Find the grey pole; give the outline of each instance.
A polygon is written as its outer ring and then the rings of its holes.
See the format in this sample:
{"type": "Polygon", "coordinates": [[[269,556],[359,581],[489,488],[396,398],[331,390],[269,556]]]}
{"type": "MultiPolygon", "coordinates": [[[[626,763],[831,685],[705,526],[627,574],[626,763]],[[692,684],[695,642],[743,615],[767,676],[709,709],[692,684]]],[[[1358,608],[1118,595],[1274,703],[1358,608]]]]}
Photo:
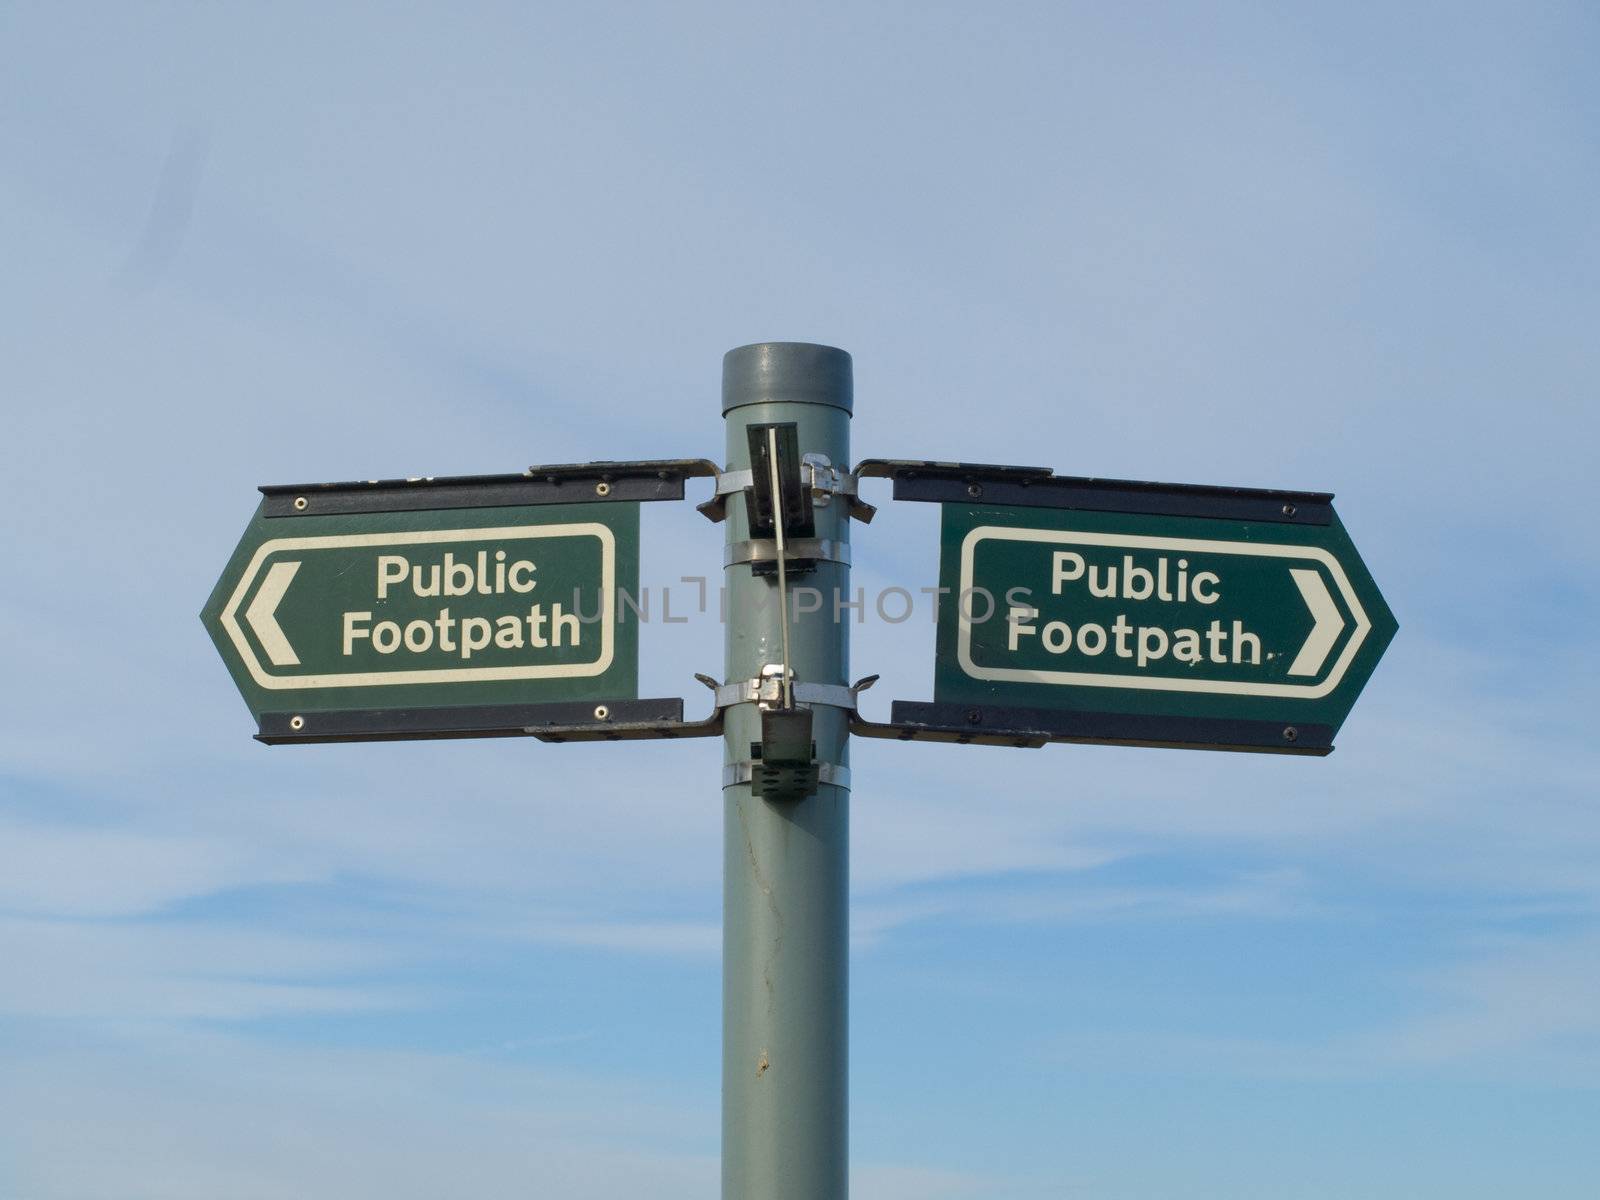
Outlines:
{"type": "MultiPolygon", "coordinates": [[[[754,796],[749,782],[733,782],[725,769],[724,812],[722,1197],[726,1200],[844,1200],[847,1194],[848,783],[821,784],[807,799],[775,800],[754,796]]],[[[848,470],[852,385],[851,356],[836,348],[798,343],[764,343],[733,349],[724,358],[722,396],[729,470],[750,469],[748,425],[795,421],[801,454],[824,453],[836,469],[848,470]]],[[[849,601],[849,563],[821,561],[813,572],[790,580],[789,588],[816,588],[822,605],[790,602],[789,657],[796,684],[848,684],[848,610],[836,615],[834,597],[849,601]]],[[[726,565],[726,682],[750,680],[784,659],[777,579],[756,576],[745,561],[726,565]]],[[[725,764],[748,762],[761,736],[761,716],[755,703],[740,703],[725,713],[725,764]]],[[[845,708],[815,704],[813,728],[818,762],[846,767],[848,728],[845,708]]],[[[847,547],[848,522],[842,498],[814,510],[817,537],[847,547]]],[[[727,541],[731,548],[749,539],[746,505],[735,496],[728,506],[727,541]]]]}

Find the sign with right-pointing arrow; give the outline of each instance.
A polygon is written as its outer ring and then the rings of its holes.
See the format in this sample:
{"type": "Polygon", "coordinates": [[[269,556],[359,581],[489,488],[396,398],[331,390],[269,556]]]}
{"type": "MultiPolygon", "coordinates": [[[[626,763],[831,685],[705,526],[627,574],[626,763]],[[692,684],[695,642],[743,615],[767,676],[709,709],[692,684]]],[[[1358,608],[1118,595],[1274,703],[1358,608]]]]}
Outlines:
{"type": "Polygon", "coordinates": [[[1324,495],[1054,478],[973,483],[920,497],[945,500],[935,702],[908,715],[945,727],[1034,729],[1055,739],[1318,753],[1332,749],[1332,738],[1395,631],[1396,622],[1324,495]]]}

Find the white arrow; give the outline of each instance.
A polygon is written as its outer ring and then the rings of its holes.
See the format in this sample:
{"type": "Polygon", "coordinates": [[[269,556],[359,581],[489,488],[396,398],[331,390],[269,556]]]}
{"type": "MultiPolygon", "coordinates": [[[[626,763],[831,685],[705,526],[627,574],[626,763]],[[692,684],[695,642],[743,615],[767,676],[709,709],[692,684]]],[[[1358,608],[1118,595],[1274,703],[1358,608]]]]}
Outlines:
{"type": "Polygon", "coordinates": [[[246,620],[262,644],[273,666],[280,667],[299,665],[300,661],[275,617],[275,612],[301,565],[301,561],[279,561],[270,568],[261,587],[245,612],[246,620]]]}
{"type": "Polygon", "coordinates": [[[1312,676],[1318,674],[1345,624],[1326,585],[1318,572],[1312,569],[1292,568],[1290,572],[1314,620],[1313,628],[1288,671],[1289,675],[1312,676]]]}

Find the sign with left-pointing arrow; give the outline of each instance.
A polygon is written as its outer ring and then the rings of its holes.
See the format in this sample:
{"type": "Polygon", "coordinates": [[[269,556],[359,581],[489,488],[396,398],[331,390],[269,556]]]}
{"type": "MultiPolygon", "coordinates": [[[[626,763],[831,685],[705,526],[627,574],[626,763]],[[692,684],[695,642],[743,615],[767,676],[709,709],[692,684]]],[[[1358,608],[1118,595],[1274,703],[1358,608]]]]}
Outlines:
{"type": "MultiPolygon", "coordinates": [[[[506,476],[471,480],[318,488],[269,490],[201,615],[257,721],[310,737],[326,713],[364,713],[364,731],[401,735],[407,724],[384,717],[442,710],[627,700],[637,696],[637,625],[621,619],[618,599],[638,594],[639,504],[625,500],[598,503],[595,489],[506,476]],[[514,503],[553,495],[582,497],[582,503],[514,503]],[[417,508],[433,499],[441,508],[417,508]]],[[[613,486],[602,481],[598,488],[608,498],[613,486]]]]}

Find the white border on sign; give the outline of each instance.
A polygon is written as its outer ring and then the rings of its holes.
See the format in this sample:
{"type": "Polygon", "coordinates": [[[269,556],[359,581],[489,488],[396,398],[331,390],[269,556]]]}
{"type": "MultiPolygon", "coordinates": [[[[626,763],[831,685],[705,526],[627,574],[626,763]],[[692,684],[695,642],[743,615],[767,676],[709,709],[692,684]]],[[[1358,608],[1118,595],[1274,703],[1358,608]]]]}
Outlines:
{"type": "Polygon", "coordinates": [[[1330,694],[1339,684],[1372,626],[1338,560],[1327,550],[1316,547],[1102,533],[984,526],[971,530],[961,543],[960,586],[955,600],[958,617],[958,663],[972,679],[1078,686],[1320,699],[1330,694]],[[1351,613],[1356,629],[1327,678],[1321,684],[1294,684],[1151,677],[1098,673],[979,666],[971,658],[972,620],[963,599],[972,590],[973,566],[976,544],[986,540],[1028,541],[1142,549],[1203,552],[1280,558],[1309,559],[1322,564],[1333,578],[1351,613]]]}
{"type": "Polygon", "coordinates": [[[522,526],[285,538],[270,540],[257,549],[221,615],[221,622],[257,685],[272,690],[308,689],[589,677],[603,674],[612,664],[614,654],[616,541],[612,529],[600,523],[573,523],[543,526],[522,526]],[[240,624],[236,615],[250,586],[264,561],[272,554],[291,551],[413,545],[459,541],[506,541],[591,535],[601,541],[602,561],[601,650],[595,662],[508,667],[444,668],[389,672],[359,672],[298,676],[275,676],[263,669],[240,624]]]}

